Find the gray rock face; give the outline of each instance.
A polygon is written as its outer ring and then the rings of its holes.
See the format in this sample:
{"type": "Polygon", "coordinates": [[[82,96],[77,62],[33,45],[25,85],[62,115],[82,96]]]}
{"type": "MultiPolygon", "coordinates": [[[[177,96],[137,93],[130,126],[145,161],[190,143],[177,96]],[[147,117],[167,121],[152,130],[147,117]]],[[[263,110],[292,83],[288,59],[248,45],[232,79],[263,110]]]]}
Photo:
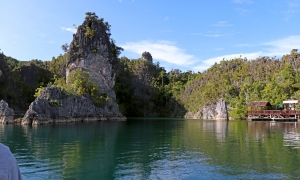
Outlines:
{"type": "Polygon", "coordinates": [[[111,102],[107,102],[105,106],[101,108],[94,106],[91,100],[87,98],[79,96],[69,95],[62,91],[58,88],[54,87],[47,87],[42,91],[41,95],[32,102],[23,119],[21,124],[34,124],[32,125],[41,124],[59,123],[74,122],[88,121],[111,120],[126,120],[126,118],[120,113],[118,108],[111,102]]]}
{"type": "Polygon", "coordinates": [[[196,119],[215,120],[228,120],[228,113],[227,108],[227,104],[222,98],[215,104],[208,104],[206,105],[200,110],[194,114],[190,112],[186,113],[185,118],[196,119]]]}
{"type": "MultiPolygon", "coordinates": [[[[118,109],[118,106],[116,102],[116,96],[113,88],[115,84],[115,71],[113,65],[117,62],[116,58],[113,54],[114,43],[110,41],[108,25],[102,21],[104,20],[91,17],[89,18],[87,17],[81,26],[78,27],[77,33],[73,35],[73,40],[70,46],[69,53],[69,58],[67,59],[66,78],[68,84],[68,76],[70,72],[77,68],[81,68],[91,74],[91,77],[99,86],[101,93],[105,93],[111,100],[110,105],[114,109],[118,109]]],[[[120,112],[117,113],[120,114],[120,112]]]]}
{"type": "Polygon", "coordinates": [[[153,61],[152,56],[148,51],[147,53],[146,51],[142,53],[142,59],[148,61],[152,63],[153,61]]]}
{"type": "Polygon", "coordinates": [[[14,113],[13,109],[9,108],[8,103],[3,100],[1,100],[0,103],[0,123],[3,124],[9,124],[14,123],[14,117],[13,119],[14,113]]]}
{"type": "Polygon", "coordinates": [[[217,112],[216,116],[215,117],[216,120],[228,120],[228,113],[227,106],[227,102],[221,98],[222,99],[219,99],[218,103],[217,103],[215,111],[217,112]]]}

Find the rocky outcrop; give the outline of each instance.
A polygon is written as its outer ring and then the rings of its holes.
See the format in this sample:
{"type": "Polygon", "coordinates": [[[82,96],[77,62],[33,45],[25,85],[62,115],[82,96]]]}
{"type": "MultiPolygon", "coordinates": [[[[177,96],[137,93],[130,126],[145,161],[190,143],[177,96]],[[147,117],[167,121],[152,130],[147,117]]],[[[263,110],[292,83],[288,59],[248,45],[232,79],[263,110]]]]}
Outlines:
{"type": "Polygon", "coordinates": [[[13,109],[9,108],[8,103],[3,100],[1,100],[0,103],[0,124],[9,124],[14,123],[14,113],[13,109]]]}
{"type": "Polygon", "coordinates": [[[227,102],[221,98],[222,99],[219,99],[218,103],[217,103],[215,111],[217,112],[216,116],[215,117],[216,120],[227,120],[229,119],[228,115],[227,102]]]}
{"type": "Polygon", "coordinates": [[[186,113],[184,117],[188,119],[196,119],[215,120],[228,120],[228,116],[227,105],[226,101],[221,98],[217,103],[208,104],[206,105],[200,110],[194,114],[190,112],[186,113]]]}
{"type": "MultiPolygon", "coordinates": [[[[118,53],[118,48],[110,38],[110,26],[107,22],[103,22],[103,19],[99,19],[96,15],[90,13],[86,16],[84,23],[77,28],[77,33],[73,35],[73,40],[68,51],[69,55],[67,61],[66,78],[68,84],[68,79],[69,73],[77,68],[80,68],[90,73],[91,74],[91,78],[99,87],[101,93],[105,93],[111,100],[110,105],[113,109],[118,110],[118,106],[116,102],[116,95],[113,89],[115,82],[115,73],[114,66],[117,61],[116,56],[118,53]]],[[[120,114],[119,110],[116,114],[120,114]]]]}
{"type": "Polygon", "coordinates": [[[82,96],[78,96],[70,95],[62,91],[58,88],[54,87],[47,87],[42,91],[40,96],[35,99],[31,104],[24,117],[21,124],[31,124],[35,125],[40,124],[63,123],[72,122],[93,121],[106,120],[126,120],[126,118],[120,113],[118,108],[111,101],[107,102],[104,107],[96,107],[90,99],[82,96]]]}
{"type": "Polygon", "coordinates": [[[142,53],[142,60],[144,60],[148,61],[152,63],[153,61],[152,56],[148,51],[147,53],[146,51],[142,53]]]}

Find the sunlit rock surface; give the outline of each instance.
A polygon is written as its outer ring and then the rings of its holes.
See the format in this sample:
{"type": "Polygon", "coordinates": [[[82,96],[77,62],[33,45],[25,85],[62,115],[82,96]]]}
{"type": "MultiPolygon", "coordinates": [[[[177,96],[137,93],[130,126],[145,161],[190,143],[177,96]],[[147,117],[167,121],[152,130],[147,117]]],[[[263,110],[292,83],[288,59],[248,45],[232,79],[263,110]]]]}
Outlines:
{"type": "Polygon", "coordinates": [[[186,113],[186,114],[184,117],[188,119],[196,119],[215,120],[228,120],[228,114],[227,107],[227,103],[222,99],[223,98],[219,99],[217,103],[207,104],[201,109],[195,113],[194,114],[190,112],[186,113]]]}
{"type": "Polygon", "coordinates": [[[14,110],[10,108],[9,109],[8,103],[3,100],[1,100],[0,103],[0,123],[3,124],[9,124],[14,123],[14,110]]]}

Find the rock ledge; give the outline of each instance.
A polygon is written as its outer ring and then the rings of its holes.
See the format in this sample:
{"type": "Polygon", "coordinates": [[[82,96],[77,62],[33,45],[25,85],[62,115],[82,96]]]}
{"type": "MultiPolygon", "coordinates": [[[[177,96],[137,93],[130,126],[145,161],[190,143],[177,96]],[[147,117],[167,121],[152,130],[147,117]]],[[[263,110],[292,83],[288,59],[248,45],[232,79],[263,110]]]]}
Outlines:
{"type": "Polygon", "coordinates": [[[73,122],[94,121],[110,120],[115,121],[124,121],[127,119],[120,112],[118,108],[114,104],[114,102],[108,101],[104,107],[96,107],[89,98],[81,96],[76,96],[68,94],[56,87],[47,87],[40,93],[42,94],[32,102],[22,120],[22,124],[30,124],[35,125],[40,124],[63,123],[73,122]]]}

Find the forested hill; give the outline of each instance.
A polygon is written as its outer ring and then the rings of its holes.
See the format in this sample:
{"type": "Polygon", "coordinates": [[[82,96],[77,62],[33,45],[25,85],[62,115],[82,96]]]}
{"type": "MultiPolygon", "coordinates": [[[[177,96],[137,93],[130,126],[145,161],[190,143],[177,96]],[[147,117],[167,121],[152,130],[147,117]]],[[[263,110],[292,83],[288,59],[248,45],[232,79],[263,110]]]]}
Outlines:
{"type": "Polygon", "coordinates": [[[218,64],[216,64],[204,72],[193,76],[194,78],[185,85],[178,98],[187,111],[195,112],[206,103],[216,102],[218,98],[224,98],[229,104],[229,113],[230,117],[241,117],[245,116],[246,110],[246,104],[252,101],[260,101],[264,100],[269,101],[272,105],[276,106],[282,103],[283,100],[300,98],[300,78],[299,74],[300,62],[300,56],[296,49],[293,49],[290,54],[284,56],[280,59],[265,57],[259,57],[254,60],[248,60],[245,58],[240,58],[229,60],[223,60],[218,64]]]}
{"type": "MultiPolygon", "coordinates": [[[[229,104],[229,116],[237,118],[244,117],[246,112],[246,104],[252,101],[260,101],[265,100],[270,101],[271,105],[278,106],[284,100],[291,99],[299,99],[300,95],[300,78],[299,74],[300,62],[300,56],[295,48],[289,55],[283,55],[280,59],[265,57],[259,57],[254,60],[249,60],[245,58],[239,58],[228,60],[223,60],[219,63],[215,63],[212,67],[201,73],[194,73],[190,71],[182,72],[178,69],[174,69],[167,73],[158,63],[152,71],[150,89],[142,84],[132,83],[132,76],[139,79],[143,79],[140,75],[146,72],[144,69],[150,70],[146,62],[141,59],[133,60],[129,60],[124,57],[119,60],[127,71],[127,75],[122,77],[122,72],[118,74],[123,78],[117,85],[117,96],[123,99],[130,98],[119,103],[125,107],[136,106],[132,109],[137,109],[141,110],[145,104],[153,103],[157,110],[152,110],[152,113],[156,112],[157,116],[182,116],[187,112],[195,113],[198,111],[202,111],[202,107],[206,104],[216,103],[219,98],[225,99],[229,104]],[[137,89],[143,89],[144,86],[144,93],[153,95],[147,99],[145,95],[138,96],[137,89]],[[143,105],[134,105],[134,99],[138,99],[137,103],[141,101],[143,105]],[[121,84],[127,89],[122,88],[118,89],[121,84]]],[[[147,106],[146,110],[152,109],[147,106]]]]}
{"type": "MultiPolygon", "coordinates": [[[[264,57],[259,57],[254,60],[248,60],[245,58],[239,58],[228,60],[223,60],[219,63],[215,63],[212,67],[201,73],[195,73],[191,71],[182,72],[178,69],[174,69],[168,72],[157,63],[153,62],[142,57],[139,59],[129,59],[125,57],[118,58],[118,62],[116,65],[116,84],[114,88],[117,95],[117,101],[123,114],[127,116],[150,116],[173,117],[182,117],[188,112],[196,113],[201,110],[205,104],[215,103],[220,98],[225,99],[229,104],[229,113],[230,117],[244,117],[246,112],[246,104],[252,101],[259,101],[266,100],[275,106],[281,104],[283,100],[300,98],[300,56],[295,48],[288,54],[279,59],[264,57]]],[[[50,61],[33,60],[25,62],[0,54],[0,98],[5,100],[15,109],[24,111],[34,99],[36,88],[53,84],[54,79],[63,78],[65,74],[65,65],[66,55],[60,55],[50,61]]]]}

